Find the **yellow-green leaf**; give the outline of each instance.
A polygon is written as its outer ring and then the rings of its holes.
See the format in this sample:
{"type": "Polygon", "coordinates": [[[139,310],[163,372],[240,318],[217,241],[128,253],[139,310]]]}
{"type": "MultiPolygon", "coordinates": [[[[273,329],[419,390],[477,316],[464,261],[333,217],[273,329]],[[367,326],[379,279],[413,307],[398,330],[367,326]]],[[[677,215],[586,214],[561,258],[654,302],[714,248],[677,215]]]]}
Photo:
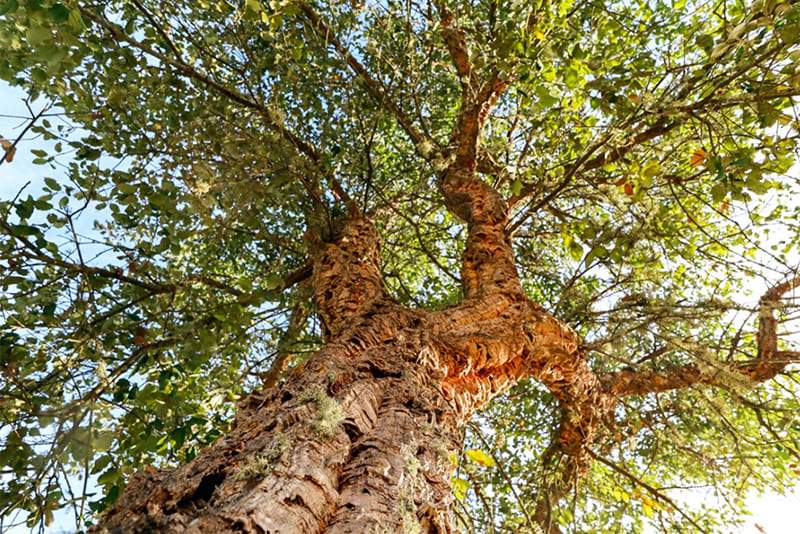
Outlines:
{"type": "Polygon", "coordinates": [[[652,161],[644,166],[641,171],[643,176],[648,177],[652,177],[656,175],[660,172],[660,164],[656,161],[652,161]]]}
{"type": "Polygon", "coordinates": [[[486,467],[493,467],[495,463],[494,459],[486,453],[478,449],[470,449],[465,451],[465,455],[472,461],[486,467]]]}
{"type": "Polygon", "coordinates": [[[456,477],[451,477],[451,485],[454,495],[457,499],[461,500],[465,497],[470,485],[468,481],[462,478],[456,477]]]}

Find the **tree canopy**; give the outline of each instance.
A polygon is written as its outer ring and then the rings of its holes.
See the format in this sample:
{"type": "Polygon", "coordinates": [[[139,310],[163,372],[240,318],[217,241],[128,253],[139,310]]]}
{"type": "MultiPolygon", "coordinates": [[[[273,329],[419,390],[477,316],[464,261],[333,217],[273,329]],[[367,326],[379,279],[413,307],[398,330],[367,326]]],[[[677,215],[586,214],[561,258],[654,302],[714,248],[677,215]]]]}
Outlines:
{"type": "MultiPolygon", "coordinates": [[[[382,236],[382,274],[397,301],[426,309],[443,309],[462,297],[458,271],[465,229],[446,209],[436,185],[436,173],[460,154],[457,135],[478,129],[477,171],[510,201],[517,266],[527,294],[577,331],[595,371],[663,370],[690,363],[711,377],[691,387],[627,397],[593,448],[596,462],[556,514],[565,531],[642,532],[647,524],[664,531],[723,531],[741,520],[749,491],[790,488],[800,474],[797,367],[789,366],[773,380],[756,384],[731,371],[758,352],[758,320],[779,307],[779,355],[795,362],[790,336],[796,311],[790,290],[780,299],[758,298],[794,276],[800,257],[800,186],[790,170],[797,156],[800,83],[800,4],[791,1],[595,0],[389,0],[310,2],[293,0],[101,1],[0,0],[0,79],[29,91],[32,115],[19,137],[3,132],[0,172],[31,147],[42,172],[33,185],[0,202],[0,514],[32,526],[50,524],[56,511],[67,508],[80,530],[114,501],[134,471],[184,462],[227,430],[237,398],[313,353],[324,337],[307,286],[309,233],[330,231],[338,216],[354,208],[372,218],[382,236]],[[458,120],[460,108],[496,98],[484,126],[458,120]]],[[[523,382],[478,415],[466,432],[452,483],[464,532],[532,531],[529,506],[550,474],[540,464],[558,421],[558,402],[536,382],[523,382]]]]}

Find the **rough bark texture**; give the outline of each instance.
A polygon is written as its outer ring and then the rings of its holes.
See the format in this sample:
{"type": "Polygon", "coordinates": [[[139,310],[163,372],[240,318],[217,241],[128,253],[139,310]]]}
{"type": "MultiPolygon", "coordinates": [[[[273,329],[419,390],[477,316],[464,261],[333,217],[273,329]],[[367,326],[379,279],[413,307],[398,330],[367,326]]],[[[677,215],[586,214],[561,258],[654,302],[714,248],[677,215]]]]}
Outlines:
{"type": "MultiPolygon", "coordinates": [[[[594,456],[591,449],[604,419],[611,418],[617,399],[699,384],[718,384],[721,371],[751,380],[770,379],[798,355],[778,351],[774,311],[782,295],[800,284],[800,277],[775,287],[763,297],[759,329],[759,353],[753,360],[722,370],[692,364],[658,371],[623,371],[599,375],[590,368],[577,335],[524,294],[515,266],[511,240],[507,230],[510,203],[476,174],[481,157],[480,134],[487,117],[508,83],[493,69],[484,81],[470,65],[470,55],[453,15],[439,2],[444,38],[463,87],[461,108],[447,152],[422,152],[441,171],[437,180],[447,208],[468,226],[462,269],[463,301],[452,308],[432,313],[404,308],[391,299],[384,287],[379,264],[379,237],[373,225],[348,202],[349,216],[326,242],[314,245],[312,285],[328,343],[304,365],[294,368],[282,384],[254,393],[241,403],[233,431],[179,470],[138,473],[120,499],[103,517],[93,532],[192,532],[311,533],[452,532],[449,453],[458,447],[459,429],[475,411],[524,377],[540,381],[559,402],[563,415],[542,460],[546,476],[532,516],[547,533],[559,532],[551,511],[587,470],[594,456]]],[[[382,89],[336,39],[332,43],[356,74],[365,79],[371,94],[385,105],[382,89]]],[[[309,5],[300,4],[308,23],[321,37],[330,38],[327,26],[309,5]]],[[[422,138],[398,106],[388,107],[417,145],[422,138]]],[[[268,387],[277,381],[271,374],[268,387]]]]}
{"type": "Polygon", "coordinates": [[[348,223],[336,243],[326,244],[316,258],[313,278],[319,310],[330,335],[329,343],[303,366],[295,368],[282,386],[249,396],[240,406],[234,430],[187,465],[175,471],[136,474],[120,501],[104,517],[98,532],[398,532],[402,531],[451,532],[447,510],[450,497],[448,453],[457,447],[457,428],[462,416],[442,394],[440,371],[423,362],[437,362],[440,349],[431,333],[429,316],[399,307],[385,295],[377,266],[377,236],[372,225],[362,219],[348,223]]]}
{"type": "MultiPolygon", "coordinates": [[[[241,403],[233,431],[200,454],[194,461],[172,472],[152,470],[135,475],[120,500],[104,517],[94,532],[237,532],[270,533],[453,532],[450,515],[450,452],[458,447],[459,430],[473,412],[525,376],[543,383],[561,404],[563,418],[542,461],[549,471],[533,516],[548,532],[559,532],[552,520],[552,509],[591,464],[591,447],[601,423],[620,397],[717,381],[717,374],[691,365],[659,372],[620,372],[599,376],[588,366],[575,333],[525,296],[515,268],[510,240],[504,230],[508,218],[504,201],[470,169],[454,165],[442,174],[440,185],[449,209],[469,226],[462,270],[464,300],[453,308],[433,313],[404,308],[392,300],[384,288],[379,266],[379,238],[371,222],[357,216],[346,221],[331,242],[319,244],[313,259],[312,283],[319,314],[325,325],[328,343],[305,364],[292,370],[282,385],[254,393],[241,403]]],[[[751,380],[773,377],[785,364],[776,348],[774,309],[781,295],[799,283],[796,279],[773,289],[762,300],[759,358],[731,370],[751,380]]]]}
{"type": "Polygon", "coordinates": [[[371,222],[361,218],[348,219],[332,243],[321,244],[315,256],[312,283],[319,312],[329,337],[327,345],[304,365],[293,370],[282,386],[255,393],[241,403],[234,430],[189,464],[169,473],[155,471],[137,474],[118,503],[104,517],[97,531],[104,532],[450,532],[450,452],[458,447],[458,430],[473,412],[524,376],[536,376],[571,409],[558,437],[565,451],[578,458],[593,418],[589,404],[597,402],[597,381],[579,356],[576,336],[523,294],[514,266],[510,241],[503,231],[507,215],[501,197],[471,173],[460,171],[442,178],[442,188],[449,207],[470,225],[463,269],[465,300],[456,308],[434,313],[403,308],[386,295],[379,268],[379,238],[371,222]]]}

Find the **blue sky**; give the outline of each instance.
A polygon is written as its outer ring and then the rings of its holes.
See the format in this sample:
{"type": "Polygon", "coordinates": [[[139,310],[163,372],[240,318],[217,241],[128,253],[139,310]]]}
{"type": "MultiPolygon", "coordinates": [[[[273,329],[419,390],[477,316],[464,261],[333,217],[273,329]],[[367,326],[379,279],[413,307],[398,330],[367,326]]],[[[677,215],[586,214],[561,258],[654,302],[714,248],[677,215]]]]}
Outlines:
{"type": "MultiPolygon", "coordinates": [[[[20,143],[16,154],[12,163],[4,163],[0,168],[0,197],[4,199],[12,198],[16,193],[27,181],[31,181],[30,190],[41,190],[44,175],[42,166],[32,164],[34,157],[30,152],[31,148],[37,148],[46,144],[42,140],[31,141],[27,140],[20,143]]],[[[12,140],[16,138],[28,121],[23,118],[30,114],[23,102],[24,93],[17,89],[9,87],[5,82],[0,81],[0,137],[12,140]]],[[[38,111],[44,106],[42,102],[32,104],[33,111],[38,111]]]]}

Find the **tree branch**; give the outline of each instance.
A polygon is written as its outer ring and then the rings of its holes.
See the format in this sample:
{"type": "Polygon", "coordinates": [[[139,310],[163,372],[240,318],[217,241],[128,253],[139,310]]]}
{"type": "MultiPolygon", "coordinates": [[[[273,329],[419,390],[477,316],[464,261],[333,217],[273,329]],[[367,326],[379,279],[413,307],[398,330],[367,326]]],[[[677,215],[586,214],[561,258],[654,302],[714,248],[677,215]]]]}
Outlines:
{"type": "Polygon", "coordinates": [[[778,342],[776,310],[780,306],[779,301],[786,293],[800,286],[800,274],[774,286],[765,292],[759,301],[758,353],[755,358],[730,365],[721,363],[717,366],[692,364],[675,366],[659,371],[639,370],[624,370],[606,374],[601,377],[604,389],[609,394],[616,397],[639,395],[680,389],[698,384],[724,386],[726,377],[740,378],[753,383],[769,380],[784,370],[786,366],[792,363],[800,363],[800,351],[781,351],[777,349],[778,342]]]}
{"type": "MultiPolygon", "coordinates": [[[[234,89],[225,86],[185,62],[176,46],[168,41],[175,58],[172,58],[129,36],[106,19],[81,6],[81,14],[101,27],[116,41],[126,43],[167,65],[172,66],[181,74],[206,86],[219,94],[244,107],[256,111],[263,119],[268,128],[280,135],[302,156],[308,159],[320,174],[325,177],[334,193],[347,207],[353,217],[358,215],[358,206],[344,190],[338,180],[328,168],[319,150],[313,145],[300,137],[283,123],[281,119],[259,102],[242,94],[234,89]]],[[[156,23],[152,18],[148,17],[152,25],[156,23]]]]}
{"type": "MultiPolygon", "coordinates": [[[[454,152],[447,157],[449,163],[440,176],[439,185],[449,211],[468,224],[468,233],[462,268],[462,285],[468,299],[495,293],[506,293],[519,296],[523,294],[514,262],[510,239],[505,233],[508,211],[507,203],[496,190],[476,175],[478,167],[481,132],[496,101],[508,86],[508,82],[500,77],[499,71],[493,66],[486,81],[480,84],[480,75],[471,67],[465,34],[456,27],[454,17],[443,1],[436,1],[436,7],[440,14],[444,38],[462,85],[460,110],[451,135],[454,152]]],[[[491,159],[483,156],[484,163],[491,159]]]]}
{"type": "Polygon", "coordinates": [[[636,485],[643,488],[659,500],[668,504],[694,526],[700,532],[707,532],[689,515],[682,511],[681,507],[677,505],[674,501],[655,488],[629,472],[625,469],[617,464],[589,450],[590,455],[596,460],[605,465],[632,482],[636,485]]]}
{"type": "Polygon", "coordinates": [[[292,355],[291,347],[302,331],[308,317],[308,309],[304,302],[299,302],[292,308],[286,329],[278,342],[275,359],[272,364],[269,370],[261,376],[262,380],[262,389],[266,390],[275,386],[281,374],[286,368],[292,355]]]}
{"type": "MultiPolygon", "coordinates": [[[[180,289],[196,283],[215,288],[234,296],[240,304],[248,304],[260,297],[261,293],[246,294],[237,289],[205,275],[189,275],[179,282],[165,283],[152,282],[143,280],[126,275],[122,268],[110,268],[96,267],[80,263],[75,263],[51,256],[46,253],[27,238],[18,234],[10,224],[5,221],[0,220],[0,226],[6,234],[22,243],[25,250],[21,254],[31,259],[38,260],[45,264],[61,268],[71,273],[102,277],[144,289],[153,295],[169,293],[173,293],[180,289]]],[[[312,271],[310,262],[300,268],[290,273],[275,288],[267,290],[269,293],[280,292],[293,286],[309,277],[312,271]]]]}
{"type": "Polygon", "coordinates": [[[315,10],[312,6],[305,2],[299,2],[297,5],[312,29],[326,44],[330,43],[343,59],[347,65],[355,74],[361,78],[367,91],[376,102],[393,115],[400,125],[410,138],[420,156],[427,160],[432,159],[434,155],[432,151],[433,144],[431,139],[416,128],[411,120],[399,106],[388,97],[386,88],[380,81],[372,77],[365,67],[359,62],[338,38],[329,26],[315,10]]]}
{"type": "Polygon", "coordinates": [[[388,305],[392,302],[385,288],[380,267],[379,235],[371,222],[364,218],[351,218],[334,222],[341,227],[336,229],[330,241],[313,243],[313,272],[311,281],[318,312],[326,330],[326,337],[334,338],[346,330],[357,325],[357,319],[383,305],[388,305]]]}
{"type": "Polygon", "coordinates": [[[42,116],[50,109],[50,105],[45,105],[37,114],[33,115],[23,129],[12,142],[10,142],[0,137],[0,150],[2,151],[0,154],[0,165],[6,162],[12,162],[17,149],[17,146],[27,133],[42,116]]]}
{"type": "Polygon", "coordinates": [[[473,71],[466,40],[466,36],[462,30],[454,25],[455,17],[443,0],[435,0],[434,3],[440,15],[440,22],[444,41],[452,60],[462,86],[462,90],[466,90],[473,85],[474,80],[472,79],[473,71]]]}
{"type": "MultiPolygon", "coordinates": [[[[536,213],[541,207],[545,206],[563,191],[567,187],[578,172],[585,172],[619,160],[634,148],[648,141],[661,136],[683,123],[679,121],[667,121],[660,119],[655,124],[643,131],[630,137],[626,143],[612,149],[601,155],[591,158],[595,153],[608,143],[606,138],[602,139],[587,149],[584,154],[568,167],[562,179],[547,193],[543,199],[527,210],[530,213],[536,213]]],[[[520,192],[509,199],[510,210],[530,198],[535,190],[537,183],[529,183],[523,187],[520,192]]],[[[515,223],[510,229],[512,233],[524,222],[524,218],[515,223]]]]}
{"type": "MultiPolygon", "coordinates": [[[[686,116],[692,116],[699,111],[713,111],[733,106],[770,100],[795,97],[798,93],[797,89],[774,90],[763,93],[714,98],[715,92],[709,92],[707,97],[690,104],[681,103],[690,93],[694,83],[701,82],[715,62],[708,64],[696,74],[687,79],[683,87],[672,100],[659,106],[651,112],[646,111],[639,117],[626,121],[629,125],[641,120],[650,113],[656,117],[656,123],[637,133],[631,133],[623,144],[608,151],[603,155],[590,159],[593,154],[608,143],[608,135],[591,146],[571,165],[564,165],[566,169],[564,177],[548,193],[541,201],[527,210],[528,214],[534,213],[545,206],[568,186],[574,176],[581,172],[589,171],[619,160],[635,147],[665,134],[683,124],[686,116]],[[685,117],[668,118],[676,114],[683,114],[685,117]]],[[[748,69],[757,66],[774,55],[784,45],[779,42],[766,48],[753,62],[738,67],[731,72],[724,83],[718,83],[717,88],[723,87],[733,81],[748,69]]],[[[510,210],[529,199],[535,190],[536,183],[525,184],[520,192],[509,199],[510,210]]],[[[528,215],[516,222],[511,230],[512,232],[524,222],[528,215]]],[[[661,95],[663,100],[667,95],[661,95]]]]}

